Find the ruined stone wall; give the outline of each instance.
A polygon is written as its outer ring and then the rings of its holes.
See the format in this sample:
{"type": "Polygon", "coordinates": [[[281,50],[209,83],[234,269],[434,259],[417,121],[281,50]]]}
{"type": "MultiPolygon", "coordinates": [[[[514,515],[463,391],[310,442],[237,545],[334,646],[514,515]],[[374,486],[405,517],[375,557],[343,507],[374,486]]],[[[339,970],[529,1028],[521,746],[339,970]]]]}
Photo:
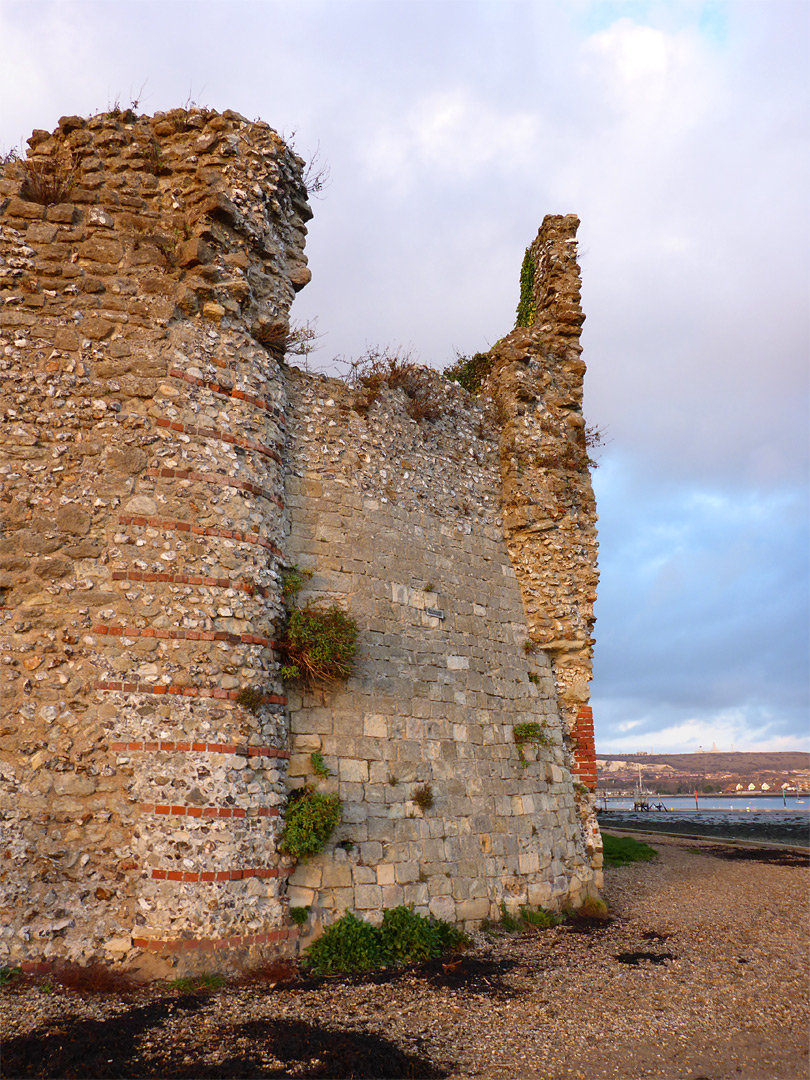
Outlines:
{"type": "Polygon", "coordinates": [[[582,423],[576,218],[547,218],[535,242],[537,322],[508,336],[492,350],[492,374],[478,399],[427,369],[418,378],[430,405],[419,409],[401,388],[383,386],[373,402],[340,382],[298,372],[283,363],[290,303],[310,275],[302,251],[309,213],[299,160],[268,126],[230,113],[178,110],[165,114],[62,118],[56,133],[34,132],[27,163],[7,163],[0,172],[0,360],[3,422],[0,428],[0,690],[0,963],[119,960],[146,973],[237,964],[262,951],[298,948],[287,905],[312,905],[311,933],[350,907],[373,919],[399,903],[468,923],[520,904],[578,904],[601,884],[599,839],[587,790],[595,779],[587,706],[595,568],[595,518],[582,423]],[[297,563],[314,571],[298,602],[324,598],[348,608],[359,625],[358,667],[347,685],[319,692],[282,684],[275,637],[283,622],[282,569],[297,563]],[[343,822],[322,855],[296,867],[278,851],[288,789],[315,782],[342,797],[343,822]],[[516,746],[514,728],[520,723],[541,723],[544,745],[516,746]],[[320,752],[333,775],[316,781],[310,754],[320,752]],[[433,806],[419,806],[418,788],[430,788],[433,806]]]}
{"type": "Polygon", "coordinates": [[[272,346],[283,342],[290,303],[309,275],[302,252],[308,208],[298,160],[266,124],[249,124],[237,114],[179,110],[154,117],[63,118],[56,133],[34,132],[28,164],[7,164],[0,179],[0,360],[3,394],[0,578],[3,677],[0,763],[3,830],[1,960],[113,958],[144,964],[149,955],[260,945],[289,937],[279,898],[288,868],[277,854],[287,752],[286,698],[277,678],[273,633],[280,614],[279,565],[284,528],[281,465],[285,440],[285,386],[272,346]],[[237,696],[251,686],[261,688],[260,703],[246,709],[237,696]],[[57,185],[44,200],[35,185],[57,185]]]}
{"type": "Polygon", "coordinates": [[[350,908],[378,921],[384,908],[411,903],[418,912],[465,923],[500,915],[500,906],[577,904],[594,886],[594,874],[584,844],[550,662],[544,652],[525,652],[530,633],[502,529],[498,430],[492,411],[437,373],[422,368],[419,381],[439,416],[416,421],[409,414],[409,399],[401,389],[387,390],[366,412],[357,411],[357,397],[339,381],[290,373],[287,495],[291,530],[286,549],[290,560],[314,572],[299,601],[337,602],[349,610],[360,626],[358,667],[344,688],[291,693],[291,784],[309,783],[341,796],[344,820],[323,854],[298,866],[290,881],[290,904],[313,907],[315,927],[350,908]],[[533,722],[543,724],[548,746],[525,745],[522,763],[514,726],[533,722]],[[309,755],[319,751],[333,776],[318,781],[309,755]],[[414,797],[427,785],[434,805],[422,809],[414,797]]]}

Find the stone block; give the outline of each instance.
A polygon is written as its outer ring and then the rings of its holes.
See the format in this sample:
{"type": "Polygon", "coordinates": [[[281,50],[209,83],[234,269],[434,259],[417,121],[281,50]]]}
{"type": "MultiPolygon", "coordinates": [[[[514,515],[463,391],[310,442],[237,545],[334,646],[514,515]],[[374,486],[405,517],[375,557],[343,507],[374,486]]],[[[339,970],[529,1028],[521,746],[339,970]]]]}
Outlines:
{"type": "Polygon", "coordinates": [[[354,884],[371,884],[376,883],[376,872],[373,868],[353,863],[351,866],[354,884]]]}
{"type": "Polygon", "coordinates": [[[446,662],[448,670],[467,670],[470,666],[470,662],[468,656],[456,655],[448,655],[446,658],[446,662]]]}
{"type": "Polygon", "coordinates": [[[288,902],[291,907],[307,907],[313,904],[316,894],[313,889],[293,886],[288,886],[287,893],[288,902]]]}
{"type": "Polygon", "coordinates": [[[377,841],[368,841],[360,844],[360,856],[365,863],[369,865],[374,866],[383,858],[383,848],[381,843],[377,841]]]}
{"type": "Polygon", "coordinates": [[[322,873],[322,886],[324,889],[329,888],[347,888],[352,886],[352,873],[351,866],[347,863],[341,863],[327,862],[323,864],[322,873]]]}
{"type": "Polygon", "coordinates": [[[382,886],[393,885],[395,881],[395,866],[389,863],[381,863],[376,866],[377,883],[382,886]]]}
{"type": "Polygon", "coordinates": [[[382,905],[382,891],[381,887],[375,884],[355,885],[355,905],[359,910],[374,909],[380,909],[382,905]]]}
{"type": "Polygon", "coordinates": [[[489,917],[490,913],[490,901],[485,897],[465,900],[457,904],[456,909],[456,918],[460,921],[478,921],[489,917]]]}
{"type": "Polygon", "coordinates": [[[368,762],[365,760],[348,758],[340,758],[338,764],[338,774],[341,782],[358,783],[366,783],[369,779],[369,773],[368,762]]]}
{"type": "Polygon", "coordinates": [[[299,863],[288,880],[291,886],[299,886],[317,889],[321,887],[322,882],[323,868],[317,864],[309,863],[299,863]]]}
{"type": "Polygon", "coordinates": [[[455,921],[456,913],[456,907],[455,903],[451,897],[446,895],[432,897],[429,902],[429,908],[430,914],[436,918],[448,921],[455,921]]]}
{"type": "Polygon", "coordinates": [[[402,887],[398,885],[393,884],[382,886],[383,908],[387,909],[399,906],[404,903],[404,891],[402,887]]]}
{"type": "Polygon", "coordinates": [[[365,714],[363,720],[363,734],[369,737],[386,739],[388,735],[388,722],[386,716],[378,714],[365,714]]]}

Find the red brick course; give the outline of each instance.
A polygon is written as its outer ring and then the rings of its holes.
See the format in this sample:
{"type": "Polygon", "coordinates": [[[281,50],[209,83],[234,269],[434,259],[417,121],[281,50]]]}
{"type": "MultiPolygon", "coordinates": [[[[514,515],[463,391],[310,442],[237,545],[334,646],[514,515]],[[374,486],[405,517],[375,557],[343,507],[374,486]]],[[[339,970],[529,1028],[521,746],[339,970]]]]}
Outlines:
{"type": "Polygon", "coordinates": [[[234,436],[218,428],[211,428],[185,424],[162,418],[155,421],[156,425],[174,431],[206,438],[211,438],[263,454],[270,457],[279,464],[283,461],[277,450],[259,442],[234,436]]]}
{"type": "Polygon", "coordinates": [[[151,751],[184,752],[204,752],[228,754],[237,754],[241,756],[289,759],[291,754],[288,750],[272,747],[190,741],[139,741],[119,741],[110,743],[110,750],[116,752],[151,751]]]}
{"type": "Polygon", "coordinates": [[[591,706],[580,706],[578,710],[573,734],[575,765],[574,772],[578,777],[581,783],[585,784],[591,791],[595,790],[597,779],[593,715],[591,706]]]}
{"type": "Polygon", "coordinates": [[[230,530],[217,527],[207,527],[173,519],[165,519],[150,517],[123,515],[119,515],[118,523],[123,525],[146,526],[157,528],[167,531],[179,531],[188,532],[195,535],[206,535],[232,539],[262,547],[270,551],[279,558],[283,557],[281,550],[257,533],[245,533],[235,530],[230,530]]]}
{"type": "Polygon", "coordinates": [[[219,819],[257,817],[279,817],[279,807],[260,806],[247,808],[239,807],[219,807],[213,806],[203,807],[187,805],[168,805],[143,803],[138,808],[141,813],[151,813],[159,815],[217,818],[219,819]]]}
{"type": "MultiPolygon", "coordinates": [[[[234,690],[224,690],[217,687],[194,687],[175,685],[165,685],[143,684],[139,682],[130,682],[98,680],[93,683],[93,689],[104,691],[117,691],[155,695],[170,695],[201,698],[210,698],[235,701],[239,695],[240,691],[234,690]]],[[[263,695],[261,704],[273,704],[286,706],[288,702],[286,695],[263,695]]]]}
{"type": "Polygon", "coordinates": [[[276,649],[276,642],[271,639],[250,634],[233,634],[226,631],[205,631],[112,626],[104,624],[99,624],[91,628],[92,633],[104,636],[142,637],[173,640],[223,641],[233,644],[253,644],[276,649]]]}
{"type": "Polygon", "coordinates": [[[172,368],[169,372],[169,377],[176,378],[194,386],[201,386],[213,392],[251,404],[265,411],[281,424],[286,426],[286,420],[283,414],[277,407],[267,400],[237,389],[190,375],[176,368],[172,368]]]}
{"type": "Polygon", "coordinates": [[[254,878],[271,879],[290,875],[293,871],[294,867],[262,867],[223,871],[182,871],[155,869],[151,871],[151,879],[158,880],[208,883],[219,881],[234,881],[254,878]]]}
{"type": "Polygon", "coordinates": [[[195,470],[163,467],[146,469],[142,476],[148,479],[173,478],[229,487],[262,497],[272,502],[282,509],[285,503],[273,492],[250,481],[244,481],[218,474],[211,474],[199,472],[195,470]]]}

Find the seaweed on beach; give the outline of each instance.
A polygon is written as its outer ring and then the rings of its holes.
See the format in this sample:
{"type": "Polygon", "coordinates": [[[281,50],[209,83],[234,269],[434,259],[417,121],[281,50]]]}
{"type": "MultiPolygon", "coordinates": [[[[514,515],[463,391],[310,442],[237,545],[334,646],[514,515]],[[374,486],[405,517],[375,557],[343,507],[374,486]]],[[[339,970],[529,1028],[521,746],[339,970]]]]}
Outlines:
{"type": "Polygon", "coordinates": [[[749,861],[781,866],[810,867],[810,851],[801,851],[793,849],[782,850],[775,848],[759,848],[718,845],[705,845],[698,848],[692,849],[695,853],[706,854],[730,861],[749,861]]]}

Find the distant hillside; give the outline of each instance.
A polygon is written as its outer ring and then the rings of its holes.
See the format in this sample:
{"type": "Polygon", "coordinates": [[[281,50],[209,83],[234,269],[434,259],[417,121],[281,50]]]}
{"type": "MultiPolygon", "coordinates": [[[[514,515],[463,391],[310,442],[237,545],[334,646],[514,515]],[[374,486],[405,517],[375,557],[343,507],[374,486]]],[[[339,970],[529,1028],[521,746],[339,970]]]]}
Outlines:
{"type": "Polygon", "coordinates": [[[784,773],[810,770],[810,753],[802,752],[713,752],[678,754],[601,754],[597,749],[596,758],[608,762],[620,761],[633,765],[646,765],[663,764],[671,766],[677,773],[692,775],[715,775],[719,773],[728,773],[737,776],[757,775],[764,773],[784,773]]]}

